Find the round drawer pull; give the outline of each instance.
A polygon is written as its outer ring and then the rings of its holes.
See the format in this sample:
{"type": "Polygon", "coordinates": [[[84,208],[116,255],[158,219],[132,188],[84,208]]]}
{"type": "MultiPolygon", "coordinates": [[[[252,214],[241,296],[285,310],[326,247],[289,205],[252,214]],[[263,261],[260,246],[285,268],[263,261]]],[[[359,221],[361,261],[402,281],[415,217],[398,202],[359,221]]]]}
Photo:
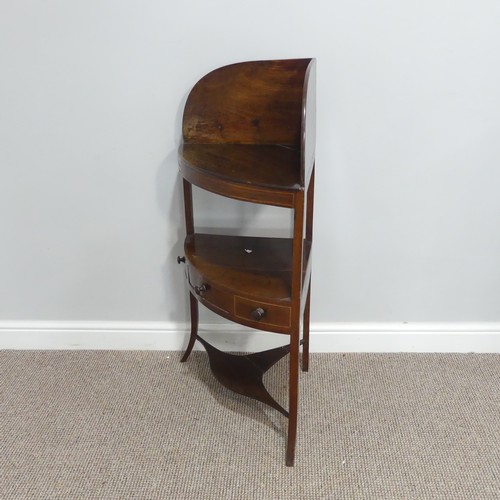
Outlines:
{"type": "Polygon", "coordinates": [[[201,295],[205,292],[208,291],[209,287],[207,284],[202,284],[202,285],[194,287],[195,291],[195,292],[197,295],[201,295]]]}
{"type": "Polygon", "coordinates": [[[265,316],[266,312],[263,308],[259,307],[251,311],[250,315],[252,319],[258,321],[262,319],[265,316]]]}

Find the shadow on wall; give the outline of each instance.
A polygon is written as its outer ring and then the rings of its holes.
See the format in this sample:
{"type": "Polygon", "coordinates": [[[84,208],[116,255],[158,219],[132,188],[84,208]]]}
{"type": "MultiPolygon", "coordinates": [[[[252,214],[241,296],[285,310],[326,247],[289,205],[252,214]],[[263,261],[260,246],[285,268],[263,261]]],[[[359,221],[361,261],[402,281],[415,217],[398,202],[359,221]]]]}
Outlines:
{"type": "Polygon", "coordinates": [[[177,256],[184,255],[183,244],[185,236],[182,191],[182,180],[178,174],[177,161],[177,149],[169,154],[161,164],[158,173],[158,190],[162,195],[160,202],[162,206],[162,213],[166,215],[166,233],[167,255],[162,267],[162,278],[167,311],[167,316],[169,321],[187,322],[189,317],[188,310],[188,298],[184,281],[184,270],[177,264],[177,256]]]}
{"type": "Polygon", "coordinates": [[[182,181],[178,173],[177,150],[181,142],[181,130],[183,111],[189,92],[186,92],[178,107],[175,118],[174,133],[174,139],[175,149],[171,151],[159,166],[156,178],[156,190],[158,206],[166,221],[166,241],[168,252],[162,268],[162,277],[168,320],[187,323],[189,316],[189,302],[184,281],[184,273],[179,267],[176,260],[178,255],[183,255],[184,227],[184,214],[182,194],[182,181]]]}

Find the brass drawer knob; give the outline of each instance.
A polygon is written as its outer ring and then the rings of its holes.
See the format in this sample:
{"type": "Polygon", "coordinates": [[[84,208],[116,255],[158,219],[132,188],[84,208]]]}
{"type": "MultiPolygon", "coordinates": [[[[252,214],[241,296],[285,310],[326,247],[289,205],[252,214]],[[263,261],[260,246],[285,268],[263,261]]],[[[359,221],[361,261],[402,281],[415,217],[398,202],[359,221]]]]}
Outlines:
{"type": "Polygon", "coordinates": [[[251,311],[250,315],[252,319],[257,321],[261,320],[264,317],[266,312],[263,308],[259,307],[251,311]]]}
{"type": "Polygon", "coordinates": [[[202,284],[202,285],[194,287],[195,291],[195,292],[197,295],[201,295],[205,292],[208,291],[209,287],[207,284],[202,284]]]}

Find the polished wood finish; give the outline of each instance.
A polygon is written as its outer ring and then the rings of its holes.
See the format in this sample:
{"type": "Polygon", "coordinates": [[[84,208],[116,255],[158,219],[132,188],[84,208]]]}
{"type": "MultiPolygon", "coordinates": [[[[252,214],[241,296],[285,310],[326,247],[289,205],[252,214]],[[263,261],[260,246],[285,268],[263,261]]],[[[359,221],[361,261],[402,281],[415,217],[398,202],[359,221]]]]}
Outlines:
{"type": "Polygon", "coordinates": [[[202,338],[198,336],[197,338],[205,348],[208,354],[212,371],[217,379],[226,387],[237,393],[262,402],[277,410],[288,418],[289,413],[272,397],[263,384],[263,376],[272,366],[289,353],[290,347],[289,345],[282,346],[274,349],[247,355],[236,355],[223,352],[217,349],[202,338]]]}
{"type": "Polygon", "coordinates": [[[218,179],[223,179],[227,182],[283,191],[299,191],[302,185],[300,177],[300,152],[290,147],[275,145],[218,144],[185,144],[180,146],[181,166],[194,169],[205,175],[210,175],[218,179]]]}
{"type": "MultiPolygon", "coordinates": [[[[307,289],[307,297],[301,302],[305,303],[303,321],[303,344],[302,367],[303,371],[308,371],[309,367],[309,343],[310,321],[311,278],[312,268],[312,260],[310,255],[310,251],[308,251],[306,261],[306,274],[303,282],[303,290],[307,289]],[[308,283],[305,287],[304,285],[308,283]]],[[[312,244],[313,232],[314,193],[315,175],[314,163],[312,169],[309,181],[307,191],[306,218],[306,227],[305,242],[306,248],[312,244]]]]}
{"type": "Polygon", "coordinates": [[[192,90],[187,100],[183,117],[183,142],[179,148],[179,165],[183,181],[186,229],[187,234],[184,245],[186,279],[190,293],[191,333],[182,361],[186,361],[197,339],[206,347],[213,373],[226,387],[270,405],[288,417],[286,464],[293,466],[297,432],[299,357],[302,344],[302,370],[307,372],[309,365],[309,331],[311,286],[315,152],[315,59],[296,59],[279,61],[260,61],[235,64],[217,69],[201,79],[192,90]],[[214,193],[239,200],[289,208],[294,211],[293,238],[268,238],[196,233],[193,213],[192,184],[214,193]],[[245,356],[236,356],[217,350],[198,334],[198,302],[227,319],[259,330],[288,335],[291,344],[277,349],[245,356]],[[288,412],[264,389],[262,374],[286,353],[290,353],[288,412]],[[301,317],[303,321],[303,337],[301,341],[301,317]]]}
{"type": "Polygon", "coordinates": [[[293,204],[293,192],[302,189],[300,174],[300,152],[289,147],[277,145],[215,144],[182,144],[179,149],[180,166],[182,175],[192,183],[202,188],[218,194],[241,200],[291,208],[293,204]]]}
{"type": "Polygon", "coordinates": [[[182,358],[181,357],[181,362],[185,362],[188,358],[191,353],[195,343],[197,337],[198,331],[199,317],[198,306],[198,302],[194,295],[191,293],[189,294],[190,304],[190,311],[191,327],[191,331],[189,340],[188,345],[182,358]]]}
{"type": "Polygon", "coordinates": [[[215,70],[205,76],[194,86],[185,105],[182,129],[184,143],[200,143],[277,144],[295,146],[300,146],[302,127],[302,121],[305,77],[309,67],[315,62],[308,59],[295,59],[297,60],[259,61],[233,64],[215,70]]]}

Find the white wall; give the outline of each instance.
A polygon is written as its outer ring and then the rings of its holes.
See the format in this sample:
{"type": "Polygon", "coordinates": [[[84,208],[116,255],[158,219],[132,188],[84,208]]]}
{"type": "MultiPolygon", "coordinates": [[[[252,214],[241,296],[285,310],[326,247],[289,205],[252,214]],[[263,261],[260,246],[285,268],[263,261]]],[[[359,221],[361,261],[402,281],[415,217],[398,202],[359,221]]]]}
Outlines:
{"type": "MultiPolygon", "coordinates": [[[[183,223],[176,157],[182,107],[190,87],[209,70],[235,61],[312,56],[318,58],[317,188],[312,319],[316,322],[500,322],[500,67],[498,63],[500,4],[494,0],[468,1],[272,1],[235,2],[226,0],[181,2],[114,0],[69,1],[5,0],[0,7],[0,320],[103,321],[187,321],[187,304],[181,268],[174,262],[181,249],[183,223]]],[[[200,225],[286,230],[290,215],[281,209],[248,206],[197,192],[197,206],[214,212],[199,219],[200,225]]]]}

